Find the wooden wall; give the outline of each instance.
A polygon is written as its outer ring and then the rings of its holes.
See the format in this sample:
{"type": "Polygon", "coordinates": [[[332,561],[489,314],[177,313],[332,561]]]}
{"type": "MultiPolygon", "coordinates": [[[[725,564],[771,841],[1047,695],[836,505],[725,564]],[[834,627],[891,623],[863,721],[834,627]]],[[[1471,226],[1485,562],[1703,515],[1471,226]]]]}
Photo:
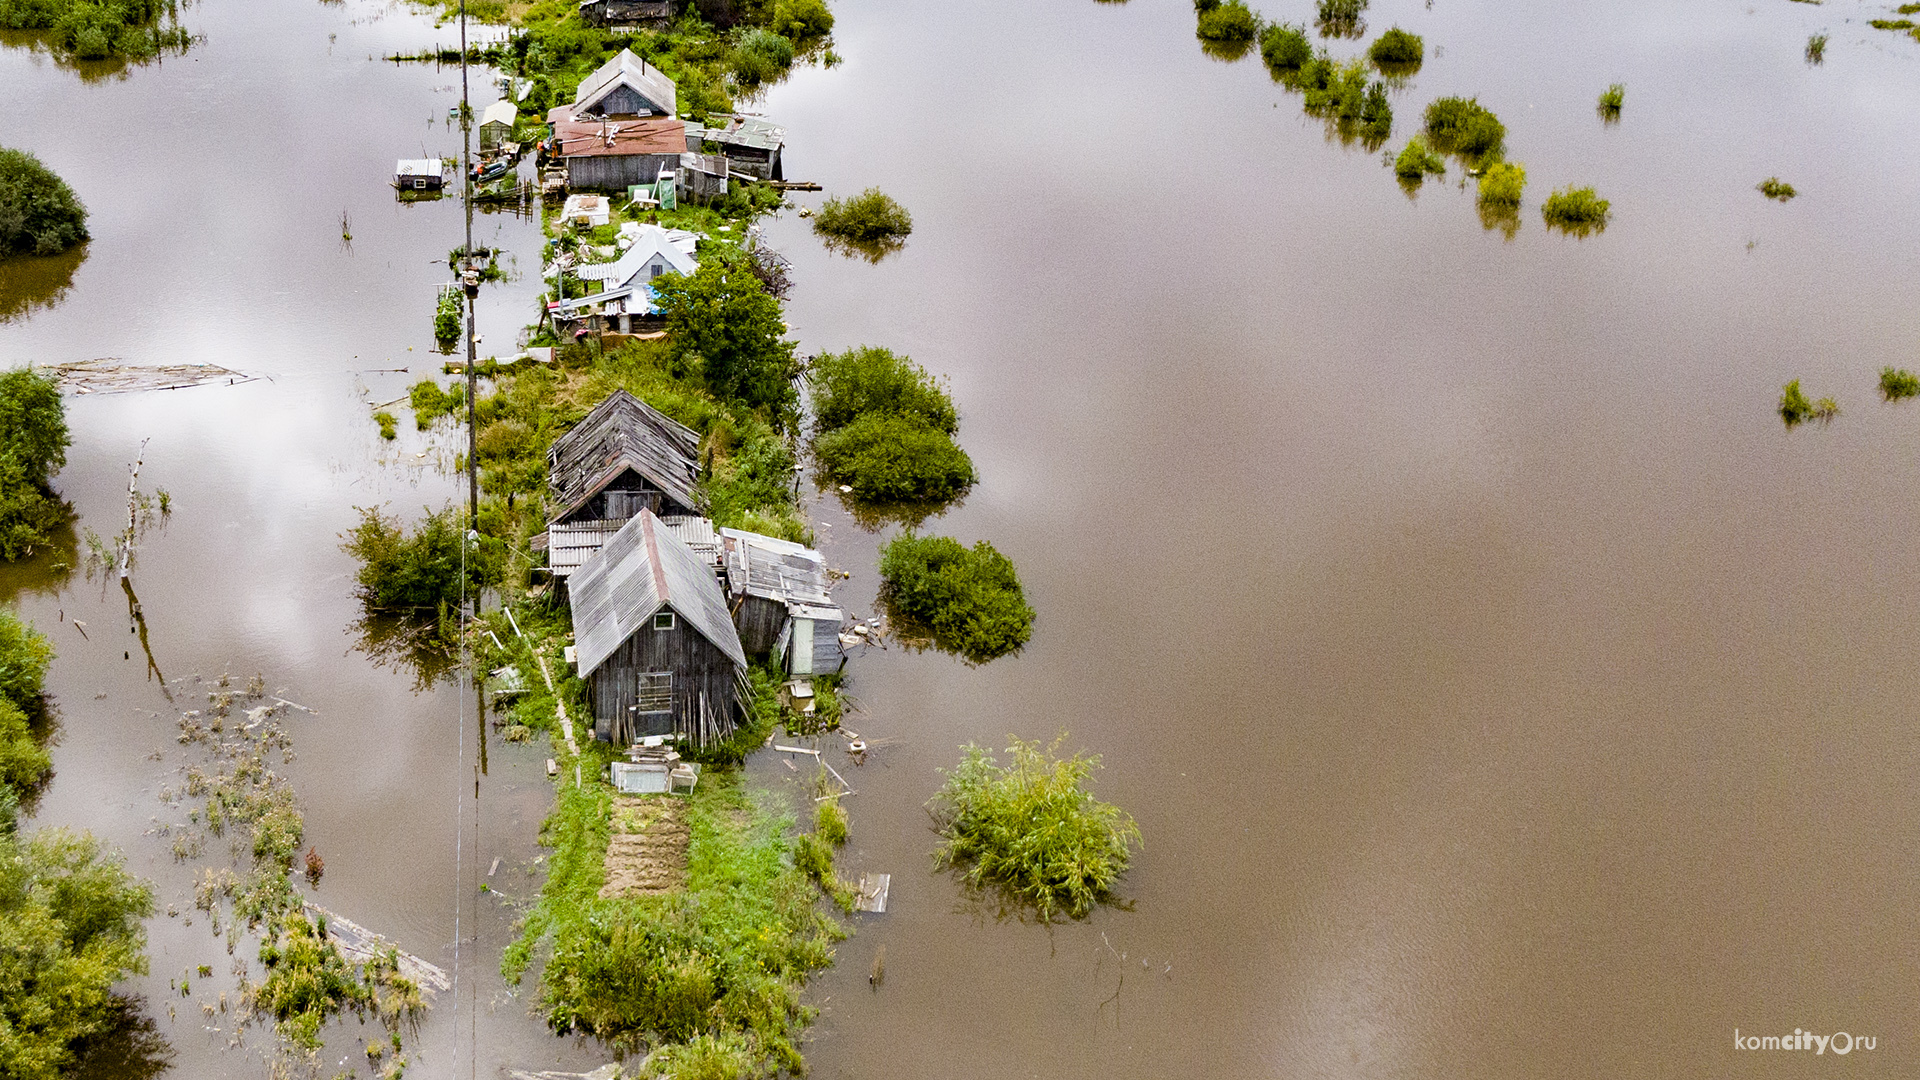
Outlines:
{"type": "Polygon", "coordinates": [[[661,169],[673,170],[679,166],[679,155],[675,153],[570,157],[566,159],[569,187],[597,190],[622,190],[633,185],[654,183],[661,169]]]}
{"type": "Polygon", "coordinates": [[[732,659],[697,632],[684,618],[676,617],[673,630],[654,630],[650,621],[626,640],[588,679],[596,736],[624,747],[640,736],[693,731],[701,726],[700,701],[703,693],[710,721],[719,721],[724,734],[732,732],[738,721],[737,668],[732,659]],[[675,676],[672,715],[637,714],[628,710],[637,700],[640,674],[669,671],[675,676]]]}

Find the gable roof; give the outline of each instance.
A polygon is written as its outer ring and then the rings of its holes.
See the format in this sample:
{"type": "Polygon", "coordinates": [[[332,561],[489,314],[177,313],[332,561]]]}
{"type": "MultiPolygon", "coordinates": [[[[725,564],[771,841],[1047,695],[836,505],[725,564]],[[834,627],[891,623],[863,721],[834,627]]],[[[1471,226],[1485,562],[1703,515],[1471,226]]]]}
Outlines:
{"type": "Polygon", "coordinates": [[[576,119],[573,108],[562,105],[549,111],[549,122],[553,125],[558,152],[565,158],[607,156],[672,155],[684,152],[686,142],[685,123],[677,118],[657,117],[609,121],[576,119]]]}
{"type": "Polygon", "coordinates": [[[833,602],[829,594],[824,558],[821,553],[799,544],[741,530],[722,528],[720,534],[730,592],[790,604],[801,604],[831,607],[833,602]]]}
{"type": "Polygon", "coordinates": [[[671,117],[677,115],[676,89],[673,80],[635,55],[629,48],[620,52],[580,82],[574,101],[576,112],[583,113],[596,111],[593,107],[616,88],[623,85],[633,90],[660,114],[671,117]]]}
{"type": "Polygon", "coordinates": [[[609,287],[621,287],[646,282],[634,282],[635,277],[656,254],[664,255],[669,270],[684,274],[693,274],[698,264],[673,233],[657,225],[641,224],[633,244],[616,261],[579,267],[573,273],[580,280],[596,280],[610,282],[609,287]]]}
{"type": "Polygon", "coordinates": [[[688,509],[697,504],[693,489],[697,472],[698,434],[646,405],[625,390],[617,390],[549,447],[549,482],[556,500],[549,520],[558,520],[572,513],[630,467],[688,509]]]}
{"type": "Polygon", "coordinates": [[[512,101],[503,99],[488,106],[482,113],[480,125],[484,126],[488,124],[501,123],[511,127],[517,122],[518,114],[518,106],[512,101]]]}
{"type": "Polygon", "coordinates": [[[649,625],[654,614],[669,606],[680,618],[744,669],[746,657],[714,573],[652,513],[644,510],[628,522],[568,580],[579,670],[583,678],[596,670],[635,632],[649,625]]]}

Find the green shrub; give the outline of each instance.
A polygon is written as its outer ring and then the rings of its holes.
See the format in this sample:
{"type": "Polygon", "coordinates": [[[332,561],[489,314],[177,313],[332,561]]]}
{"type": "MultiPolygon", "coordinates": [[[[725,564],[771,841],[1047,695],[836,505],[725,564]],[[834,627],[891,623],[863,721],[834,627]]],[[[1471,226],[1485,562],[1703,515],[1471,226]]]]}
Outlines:
{"type": "MultiPolygon", "coordinates": [[[[360,508],[361,522],[346,535],[342,548],[361,562],[356,577],[363,600],[374,609],[429,611],[457,606],[462,597],[462,551],[465,532],[462,514],[449,505],[438,512],[429,511],[410,534],[402,529],[397,518],[386,518],[373,508],[360,508]]],[[[475,593],[494,579],[496,558],[492,544],[480,544],[467,551],[465,563],[467,588],[475,593]]]]}
{"type": "Polygon", "coordinates": [[[809,368],[810,399],[816,431],[824,433],[846,426],[866,413],[882,413],[915,419],[928,427],[953,435],[958,429],[958,415],[951,398],[935,379],[909,358],[880,347],[862,346],[836,354],[826,354],[814,359],[809,368]]]}
{"type": "Polygon", "coordinates": [[[784,75],[791,66],[794,56],[794,44],[785,37],[765,28],[755,27],[744,32],[735,46],[733,53],[733,71],[743,87],[774,81],[784,75]]]}
{"type": "Polygon", "coordinates": [[[1365,28],[1360,18],[1368,5],[1368,0],[1318,0],[1316,23],[1323,37],[1356,37],[1363,33],[1365,28]]]}
{"type": "Polygon", "coordinates": [[[1493,113],[1473,99],[1451,96],[1440,98],[1428,105],[1424,115],[1426,131],[1435,148],[1470,159],[1481,160],[1497,157],[1502,147],[1505,131],[1504,126],[1493,113]]]}
{"type": "Polygon", "coordinates": [[[832,30],[834,19],[824,0],[776,0],[767,28],[796,44],[809,43],[825,38],[832,30]]]}
{"type": "Polygon", "coordinates": [[[1777,410],[1786,426],[1790,429],[1809,420],[1816,420],[1824,424],[1837,417],[1840,411],[1837,401],[1830,397],[1824,397],[1816,401],[1810,401],[1800,387],[1799,380],[1793,380],[1784,386],[1777,410]]]}
{"type": "Polygon", "coordinates": [[[1622,109],[1624,98],[1624,84],[1616,83],[1611,85],[1598,97],[1598,107],[1604,114],[1617,114],[1622,109]]]}
{"type": "Polygon", "coordinates": [[[1296,72],[1313,58],[1313,49],[1304,27],[1285,24],[1271,24],[1263,29],[1259,38],[1262,58],[1277,80],[1287,73],[1296,72]]]}
{"type": "Polygon", "coordinates": [[[1384,33],[1369,49],[1369,58],[1384,69],[1405,69],[1418,67],[1424,60],[1424,43],[1421,37],[1394,26],[1384,33]]]}
{"type": "Polygon", "coordinates": [[[88,239],[86,209],[68,185],[31,154],[24,151],[0,148],[0,259],[15,254],[50,255],[60,253],[88,239]]]}
{"type": "Polygon", "coordinates": [[[0,1059],[10,1080],[59,1080],[73,1062],[77,1045],[106,1031],[118,1013],[112,987],[124,978],[147,971],[145,920],[154,911],[152,886],[129,875],[122,860],[89,834],[75,834],[62,829],[44,829],[24,840],[9,836],[0,839],[0,938],[7,942],[0,958],[0,1059]]]}
{"type": "Polygon", "coordinates": [[[1245,45],[1254,41],[1260,30],[1259,19],[1242,0],[1225,0],[1198,16],[1196,34],[1203,40],[1220,44],[1245,45]]]}
{"type": "Polygon", "coordinates": [[[191,42],[190,34],[173,22],[177,10],[175,0],[0,0],[0,29],[45,31],[48,44],[57,51],[85,61],[120,57],[143,59],[168,49],[183,49],[191,42]]]}
{"type": "Polygon", "coordinates": [[[945,784],[929,804],[944,840],[936,854],[936,868],[961,868],[965,882],[976,888],[996,888],[1019,904],[1032,906],[1043,923],[1059,916],[1082,919],[1098,904],[1110,899],[1141,838],[1137,825],[1122,809],[1094,798],[1086,784],[1099,759],[1078,754],[1060,760],[1057,741],[1051,749],[1015,738],[1007,751],[1013,760],[1003,767],[977,745],[966,745],[960,765],[946,774],[945,784]]]}
{"type": "Polygon", "coordinates": [[[466,404],[464,389],[457,383],[444,391],[433,379],[425,379],[411,386],[409,400],[415,415],[417,429],[425,431],[439,418],[453,415],[466,404]]]}
{"type": "Polygon", "coordinates": [[[1610,217],[1610,202],[1598,197],[1593,188],[1575,188],[1570,185],[1550,193],[1542,208],[1543,217],[1549,225],[1582,235],[1603,229],[1610,217]]]}
{"type": "Polygon", "coordinates": [[[757,1058],[745,1036],[735,1033],[699,1035],[684,1043],[667,1045],[648,1059],[649,1075],[660,1080],[736,1080],[755,1075],[757,1058]]]}
{"type": "Polygon", "coordinates": [[[1815,64],[1822,63],[1824,56],[1824,50],[1828,41],[1828,35],[1822,33],[1809,36],[1805,48],[1804,54],[1808,63],[1815,64]]]}
{"type": "Polygon", "coordinates": [[[391,441],[397,438],[397,419],[390,411],[380,410],[373,413],[373,418],[377,425],[382,439],[391,441]]]}
{"type": "Polygon", "coordinates": [[[849,833],[847,811],[835,800],[829,799],[816,804],[815,833],[824,841],[834,847],[840,847],[846,843],[849,833]]]}
{"type": "Polygon", "coordinates": [[[1884,400],[1889,402],[1920,396],[1920,376],[1910,371],[1889,367],[1882,368],[1879,385],[1884,400]]]}
{"type": "Polygon", "coordinates": [[[875,187],[847,199],[830,198],[825,201],[813,219],[813,228],[817,233],[854,243],[871,243],[891,241],[908,236],[912,230],[911,215],[902,205],[875,187]]]}
{"type": "Polygon", "coordinates": [[[1396,175],[1404,180],[1421,181],[1429,174],[1441,174],[1445,172],[1445,165],[1442,159],[1431,151],[1423,137],[1416,134],[1395,159],[1394,167],[1396,175]]]}
{"type": "Polygon", "coordinates": [[[1480,203],[1497,206],[1516,207],[1520,204],[1526,181],[1524,165],[1520,163],[1495,162],[1482,171],[1478,183],[1477,198],[1480,203]]]}
{"type": "Polygon", "coordinates": [[[1784,202],[1788,201],[1795,197],[1797,193],[1792,185],[1781,181],[1776,177],[1770,177],[1757,186],[1758,190],[1768,198],[1784,202]]]}
{"type": "Polygon", "coordinates": [[[915,418],[868,412],[851,423],[815,438],[814,455],[828,478],[852,488],[854,497],[865,502],[945,502],[966,491],[976,480],[970,457],[943,431],[925,426],[915,418]]]}
{"type": "Polygon", "coordinates": [[[50,535],[67,518],[67,508],[51,488],[51,479],[65,464],[70,438],[58,384],[54,377],[25,368],[0,373],[0,560],[14,560],[28,555],[35,547],[50,542],[50,535]]]}
{"type": "Polygon", "coordinates": [[[969,550],[950,537],[923,537],[903,533],[880,552],[881,596],[897,619],[925,629],[938,647],[958,654],[972,663],[983,663],[1020,649],[1031,637],[1034,612],[1027,604],[1012,562],[983,540],[969,550]]]}
{"type": "Polygon", "coordinates": [[[442,289],[437,299],[433,324],[433,332],[437,343],[444,348],[449,347],[460,339],[464,317],[464,308],[459,290],[450,287],[442,289]]]}

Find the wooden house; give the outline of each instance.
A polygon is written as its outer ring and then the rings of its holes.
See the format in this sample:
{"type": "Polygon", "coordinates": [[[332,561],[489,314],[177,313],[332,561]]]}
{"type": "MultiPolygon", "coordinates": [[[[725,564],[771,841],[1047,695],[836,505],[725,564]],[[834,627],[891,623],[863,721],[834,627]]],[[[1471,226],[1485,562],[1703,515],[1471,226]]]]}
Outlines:
{"type": "Polygon", "coordinates": [[[583,22],[595,26],[644,26],[664,24],[674,18],[676,5],[674,0],[584,0],[577,6],[583,22]]]}
{"type": "Polygon", "coordinates": [[[602,291],[548,304],[548,311],[556,323],[556,332],[564,332],[567,324],[599,318],[599,328],[609,332],[642,333],[663,325],[655,306],[652,282],[665,273],[692,274],[698,267],[693,255],[699,237],[683,230],[668,230],[656,225],[631,223],[622,225],[622,240],[631,239],[631,246],[614,262],[582,266],[573,272],[579,280],[602,283],[602,291]]]}
{"type": "Polygon", "coordinates": [[[701,152],[707,142],[715,144],[731,171],[763,180],[784,180],[781,158],[785,135],[785,129],[761,118],[729,114],[712,114],[709,126],[689,124],[687,128],[688,148],[690,152],[701,152]]]}
{"type": "Polygon", "coordinates": [[[642,509],[572,576],[570,592],[578,671],[587,684],[595,736],[621,747],[647,736],[673,734],[697,747],[730,735],[738,725],[747,661],[715,574],[653,514],[642,509]]]}
{"type": "Polygon", "coordinates": [[[549,447],[549,566],[554,576],[565,581],[627,521],[643,511],[671,517],[697,516],[698,435],[622,390],[610,396],[549,447]]]}
{"type": "Polygon", "coordinates": [[[518,116],[518,106],[511,100],[502,100],[489,105],[482,113],[479,127],[480,145],[483,151],[490,150],[505,142],[511,141],[518,116]]]}
{"type": "Polygon", "coordinates": [[[678,118],[675,85],[666,75],[625,49],[582,81],[572,104],[553,107],[547,116],[555,131],[551,146],[564,165],[569,187],[614,190],[656,182],[661,172],[675,170],[685,149],[685,123],[678,118]]]}
{"type": "Polygon", "coordinates": [[[840,671],[845,659],[838,637],[844,616],[828,593],[828,575],[822,554],[802,545],[741,530],[719,529],[719,533],[731,611],[744,649],[750,654],[771,654],[782,669],[797,677],[840,671]]]}
{"type": "Polygon", "coordinates": [[[445,171],[443,163],[439,158],[425,159],[403,159],[397,161],[394,182],[395,187],[403,191],[440,191],[445,184],[445,171]]]}

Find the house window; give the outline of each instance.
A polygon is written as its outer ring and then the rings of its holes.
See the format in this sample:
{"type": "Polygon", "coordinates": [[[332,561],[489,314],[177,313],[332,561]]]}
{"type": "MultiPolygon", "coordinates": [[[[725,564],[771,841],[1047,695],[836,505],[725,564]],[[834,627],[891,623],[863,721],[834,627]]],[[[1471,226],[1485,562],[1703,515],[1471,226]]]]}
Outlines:
{"type": "Polygon", "coordinates": [[[663,610],[653,615],[653,629],[658,630],[672,630],[675,626],[675,614],[669,610],[663,610]]]}
{"type": "Polygon", "coordinates": [[[656,279],[664,273],[664,267],[657,263],[650,265],[650,277],[656,279]]]}
{"type": "Polygon", "coordinates": [[[638,690],[635,708],[636,712],[671,712],[673,699],[673,678],[671,672],[652,673],[644,673],[638,676],[638,690]]]}

